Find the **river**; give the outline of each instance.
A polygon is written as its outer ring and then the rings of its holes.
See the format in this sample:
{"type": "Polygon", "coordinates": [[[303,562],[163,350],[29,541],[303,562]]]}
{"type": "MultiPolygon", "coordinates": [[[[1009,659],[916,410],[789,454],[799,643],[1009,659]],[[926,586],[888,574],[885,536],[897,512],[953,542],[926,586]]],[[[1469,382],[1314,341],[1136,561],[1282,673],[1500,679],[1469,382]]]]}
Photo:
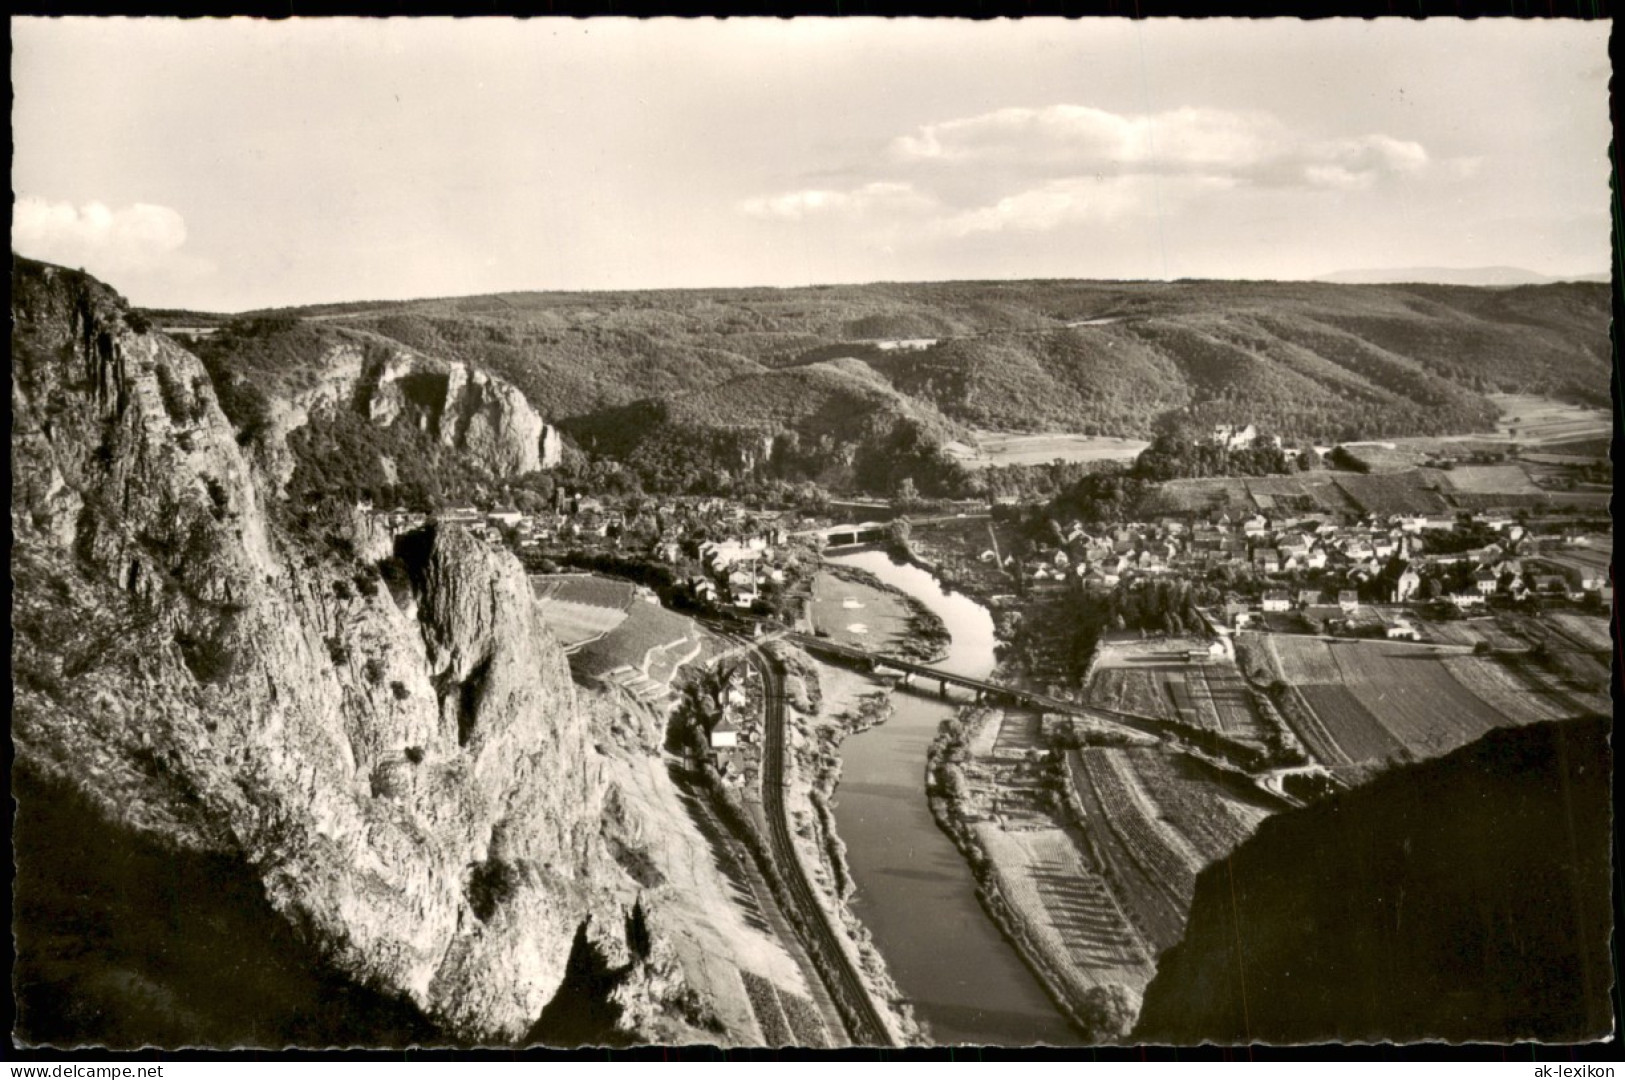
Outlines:
{"type": "MultiPolygon", "coordinates": [[[[925,793],[926,756],[938,728],[966,699],[945,702],[916,692],[894,693],[895,714],[886,723],[845,740],[841,746],[842,776],[836,797],[835,818],[857,888],[851,907],[870,931],[893,976],[935,1043],[991,1045],[1076,1044],[1081,1040],[976,900],[971,872],[962,855],[933,819],[925,793]]],[[[947,656],[937,667],[970,677],[987,677],[994,665],[994,629],[989,611],[962,594],[946,592],[931,574],[915,566],[894,563],[884,551],[864,550],[828,557],[832,563],[862,568],[920,600],[944,620],[953,637],[947,656]]]]}

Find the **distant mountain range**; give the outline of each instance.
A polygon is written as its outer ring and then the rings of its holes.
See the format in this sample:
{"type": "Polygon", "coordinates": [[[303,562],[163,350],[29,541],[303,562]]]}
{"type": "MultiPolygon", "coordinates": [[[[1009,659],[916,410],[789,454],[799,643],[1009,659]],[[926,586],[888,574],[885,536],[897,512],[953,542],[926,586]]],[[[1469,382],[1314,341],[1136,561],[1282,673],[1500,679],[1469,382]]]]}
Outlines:
{"type": "Polygon", "coordinates": [[[1315,278],[1317,282],[1348,284],[1430,283],[1487,287],[1503,287],[1570,282],[1611,282],[1611,274],[1606,271],[1582,275],[1550,276],[1516,267],[1491,266],[1462,268],[1430,267],[1377,268],[1342,270],[1315,278]]]}

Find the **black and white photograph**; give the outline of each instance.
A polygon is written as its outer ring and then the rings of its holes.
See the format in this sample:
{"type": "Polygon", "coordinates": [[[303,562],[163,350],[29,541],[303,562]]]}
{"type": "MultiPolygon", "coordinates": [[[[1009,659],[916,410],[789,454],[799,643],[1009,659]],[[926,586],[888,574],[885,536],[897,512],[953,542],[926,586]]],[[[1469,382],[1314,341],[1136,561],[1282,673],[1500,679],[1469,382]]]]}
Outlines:
{"type": "Polygon", "coordinates": [[[1520,1060],[1586,1060],[1617,1033],[1612,777],[1614,659],[1609,29],[1606,19],[12,18],[11,528],[13,1051],[455,1049],[731,1052],[997,1048],[1510,1046],[1520,1060]]]}

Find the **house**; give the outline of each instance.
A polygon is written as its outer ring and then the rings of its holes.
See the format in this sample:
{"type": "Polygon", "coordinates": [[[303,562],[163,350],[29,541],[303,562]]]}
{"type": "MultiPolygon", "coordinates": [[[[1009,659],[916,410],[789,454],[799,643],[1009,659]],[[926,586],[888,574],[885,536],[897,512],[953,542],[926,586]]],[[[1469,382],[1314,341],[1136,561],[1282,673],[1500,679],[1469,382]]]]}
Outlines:
{"type": "Polygon", "coordinates": [[[1319,605],[1322,601],[1322,594],[1320,590],[1312,589],[1302,589],[1298,591],[1296,599],[1299,606],[1306,607],[1313,605],[1319,605]]]}
{"type": "Polygon", "coordinates": [[[486,522],[494,527],[498,525],[511,528],[517,526],[524,516],[521,512],[513,508],[503,508],[490,511],[486,515],[486,522]]]}
{"type": "Polygon", "coordinates": [[[1482,595],[1490,595],[1497,591],[1498,576],[1489,569],[1480,569],[1474,573],[1472,577],[1474,588],[1482,595]]]}
{"type": "Polygon", "coordinates": [[[1281,564],[1279,552],[1271,548],[1259,548],[1253,553],[1252,562],[1261,572],[1272,573],[1279,571],[1281,564]]]}
{"type": "Polygon", "coordinates": [[[1475,591],[1470,592],[1449,594],[1448,599],[1451,603],[1459,608],[1463,608],[1483,605],[1485,601],[1484,595],[1475,591]]]}
{"type": "Polygon", "coordinates": [[[1271,590],[1264,593],[1262,609],[1266,612],[1287,612],[1291,606],[1291,596],[1286,590],[1271,590]]]}
{"type": "Polygon", "coordinates": [[[1406,602],[1416,593],[1420,585],[1420,578],[1414,570],[1407,567],[1395,580],[1393,587],[1393,601],[1398,602],[1406,602]]]}
{"type": "Polygon", "coordinates": [[[1243,532],[1249,535],[1258,535],[1268,530],[1268,520],[1261,515],[1254,515],[1243,521],[1242,526],[1243,532]]]}
{"type": "Polygon", "coordinates": [[[709,744],[712,749],[731,749],[738,747],[739,727],[734,723],[729,714],[725,712],[713,725],[709,734],[709,744]]]}
{"type": "Polygon", "coordinates": [[[1338,606],[1344,613],[1352,613],[1358,610],[1360,603],[1357,592],[1353,590],[1339,590],[1337,598],[1338,606]]]}
{"type": "Polygon", "coordinates": [[[1385,637],[1390,640],[1418,641],[1420,636],[1415,626],[1407,620],[1397,619],[1384,627],[1385,637]]]}
{"type": "Polygon", "coordinates": [[[1226,424],[1220,424],[1213,427],[1212,442],[1229,450],[1241,449],[1251,445],[1258,437],[1256,425],[1248,424],[1242,427],[1226,424]]]}

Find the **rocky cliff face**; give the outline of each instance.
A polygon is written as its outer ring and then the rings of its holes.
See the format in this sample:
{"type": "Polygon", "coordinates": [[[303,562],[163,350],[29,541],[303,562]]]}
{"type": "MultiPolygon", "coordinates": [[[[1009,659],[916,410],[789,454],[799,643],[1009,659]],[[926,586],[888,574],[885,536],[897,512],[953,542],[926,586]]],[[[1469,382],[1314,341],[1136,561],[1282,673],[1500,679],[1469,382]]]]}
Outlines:
{"type": "MultiPolygon", "coordinates": [[[[582,933],[609,955],[625,954],[624,927],[590,913],[618,909],[612,889],[626,885],[600,848],[601,769],[559,649],[537,614],[526,580],[513,558],[454,530],[393,541],[359,519],[336,522],[323,538],[288,533],[265,504],[276,484],[243,457],[198,360],[163,336],[145,333],[113,291],[80,273],[13,259],[14,737],[20,766],[85,793],[107,818],[176,848],[240,856],[257,874],[272,905],[352,977],[409,997],[453,1037],[474,1041],[522,1038],[562,981],[573,944],[582,933]]],[[[518,472],[536,466],[545,427],[514,390],[454,366],[366,358],[353,385],[379,417],[418,409],[441,433],[518,472]]]]}
{"type": "Polygon", "coordinates": [[[563,445],[558,430],[544,421],[516,386],[463,363],[424,356],[390,341],[354,331],[343,331],[313,363],[314,385],[283,405],[278,435],[283,437],[320,409],[351,408],[380,427],[400,422],[427,433],[447,447],[466,453],[497,478],[509,478],[560,464],[563,445]]]}

